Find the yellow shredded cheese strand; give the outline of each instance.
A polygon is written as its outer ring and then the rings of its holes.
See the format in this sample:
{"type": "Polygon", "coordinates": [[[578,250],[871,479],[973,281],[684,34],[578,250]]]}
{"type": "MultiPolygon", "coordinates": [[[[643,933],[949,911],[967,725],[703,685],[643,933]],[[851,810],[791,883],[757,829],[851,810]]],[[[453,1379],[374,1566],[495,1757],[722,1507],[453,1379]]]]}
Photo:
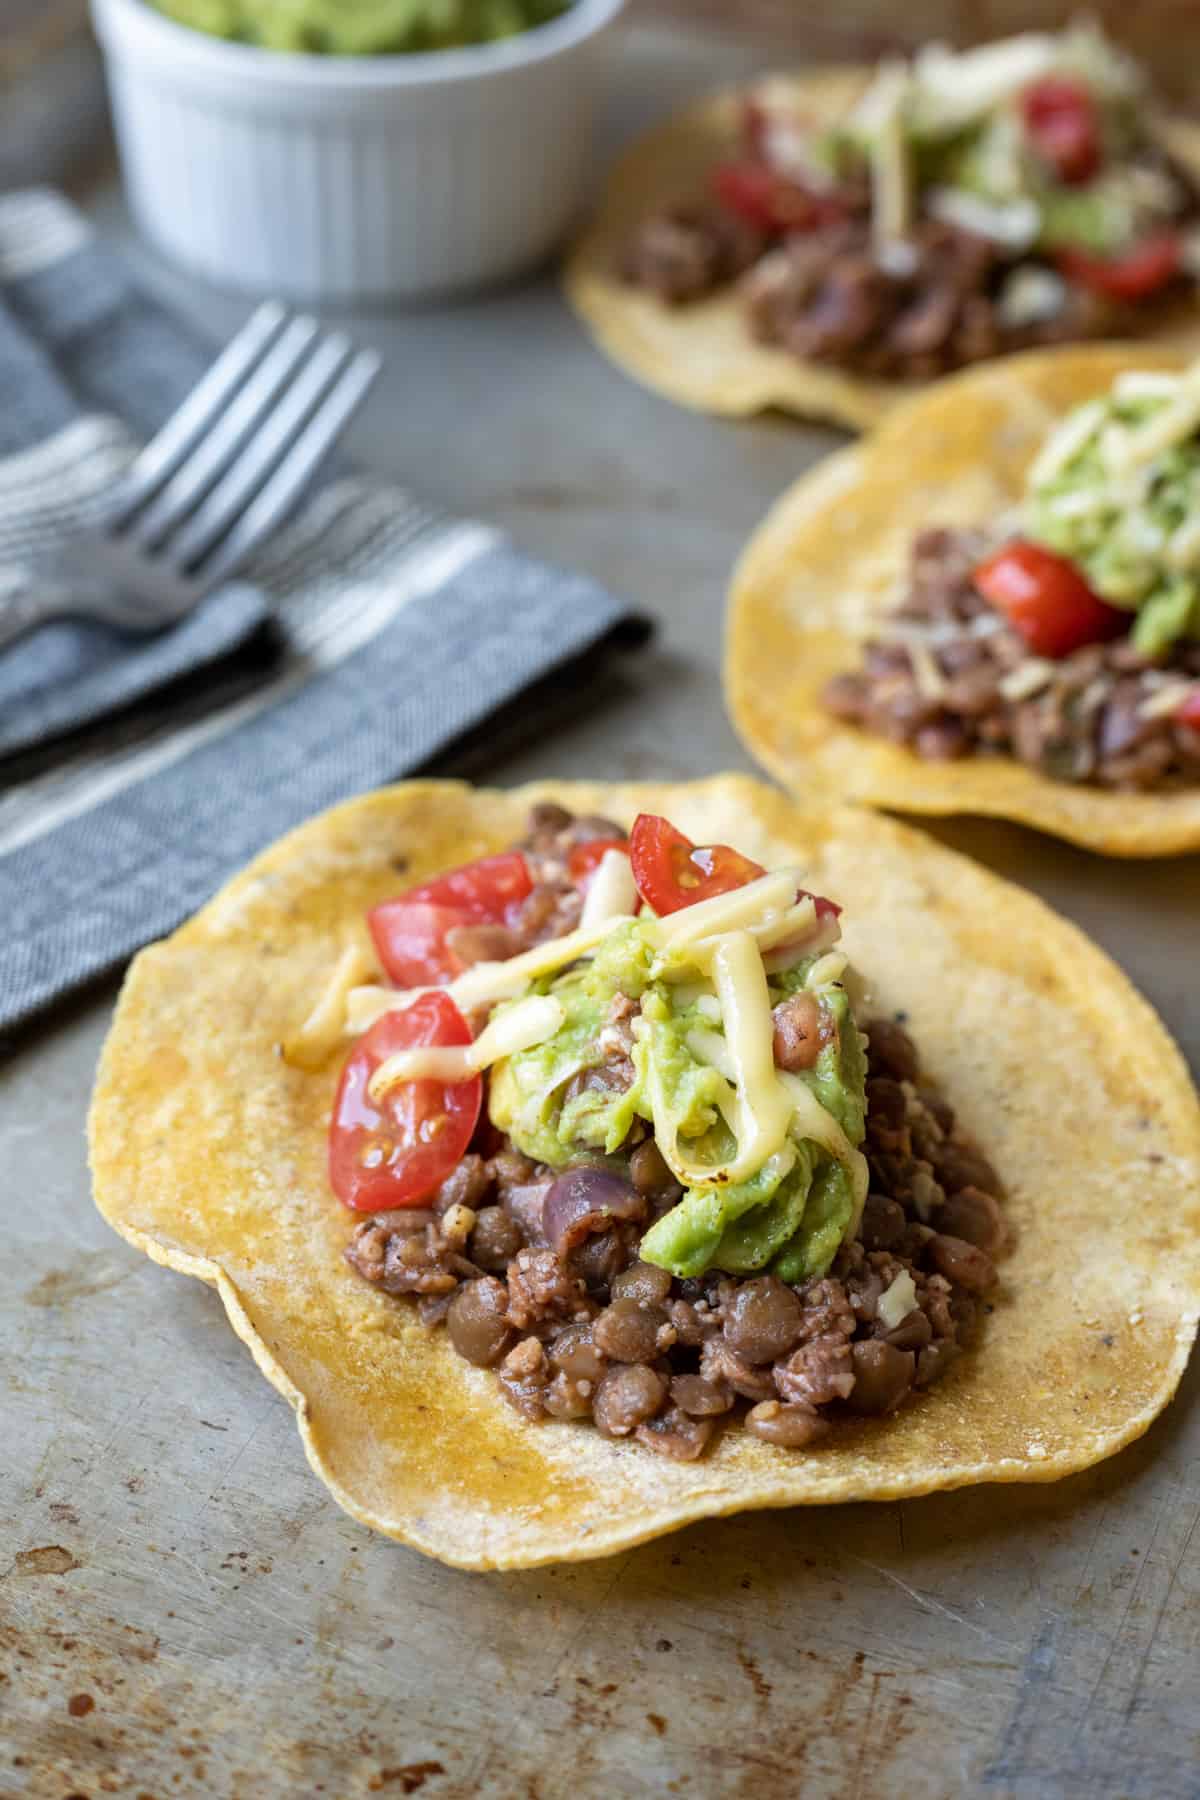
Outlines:
{"type": "Polygon", "coordinates": [[[598,925],[610,923],[633,914],[638,906],[638,896],[628,855],[623,851],[612,848],[604,853],[587,890],[580,921],[581,928],[586,930],[598,925]]]}
{"type": "Polygon", "coordinates": [[[427,987],[399,990],[372,984],[352,987],[345,997],[345,1035],[358,1036],[365,1032],[387,1012],[403,1010],[424,993],[436,991],[427,987]]]}
{"type": "Polygon", "coordinates": [[[303,1024],[282,1043],[283,1059],[293,1066],[311,1070],[321,1067],[341,1044],[348,994],[374,970],[374,963],[364,946],[353,944],[344,949],[329,977],[325,987],[303,1024]]]}
{"type": "Polygon", "coordinates": [[[695,1027],[685,1034],[686,1045],[697,1060],[714,1068],[731,1084],[736,1080],[736,1069],[725,1038],[720,1032],[703,1027],[695,1027]]]}
{"type": "Polygon", "coordinates": [[[620,921],[609,919],[595,926],[578,928],[565,936],[548,941],[503,962],[480,963],[469,969],[449,984],[447,991],[461,1010],[466,1011],[518,996],[531,982],[541,976],[558,970],[594,949],[620,921]]]}
{"type": "Polygon", "coordinates": [[[909,73],[902,63],[883,68],[878,79],[878,119],[870,144],[870,166],[872,186],[872,235],[877,250],[882,250],[905,237],[910,227],[912,207],[912,171],[905,124],[905,109],[909,91],[909,73]]]}
{"type": "Polygon", "coordinates": [[[540,975],[552,973],[592,951],[621,920],[611,918],[601,923],[540,944],[506,961],[477,963],[442,989],[424,987],[402,990],[366,986],[352,989],[347,997],[346,1030],[354,1036],[369,1028],[386,1012],[405,1009],[420,995],[434,991],[446,992],[462,1012],[468,1012],[519,996],[540,975]]]}
{"type": "Polygon", "coordinates": [[[1142,424],[1125,432],[1109,458],[1109,466],[1113,473],[1126,472],[1151,461],[1194,435],[1200,425],[1200,364],[1193,364],[1180,378],[1176,395],[1142,424]]]}
{"type": "Polygon", "coordinates": [[[482,1033],[469,1044],[456,1046],[417,1046],[399,1051],[381,1062],[367,1086],[370,1097],[378,1101],[393,1087],[403,1082],[426,1079],[449,1083],[462,1082],[503,1057],[519,1053],[547,1040],[562,1026],[565,1016],[561,1003],[551,996],[529,996],[491,1021],[482,1033]]]}
{"type": "Polygon", "coordinates": [[[679,952],[699,940],[727,932],[741,930],[763,922],[766,917],[787,910],[794,902],[799,878],[795,871],[781,870],[758,878],[742,887],[681,909],[657,921],[648,922],[648,930],[654,942],[664,951],[679,952]]]}
{"type": "MultiPolygon", "coordinates": [[[[688,1186],[727,1185],[750,1179],[787,1140],[792,1114],[790,1099],[776,1081],[773,1054],[773,1023],[765,973],[757,943],[749,930],[722,935],[713,956],[713,977],[725,1027],[724,1052],[736,1085],[727,1084],[717,1103],[737,1141],[734,1157],[718,1169],[688,1160],[668,1127],[669,1149],[659,1144],[676,1177],[688,1186]]],[[[652,1100],[658,1139],[658,1109],[652,1100]]]]}

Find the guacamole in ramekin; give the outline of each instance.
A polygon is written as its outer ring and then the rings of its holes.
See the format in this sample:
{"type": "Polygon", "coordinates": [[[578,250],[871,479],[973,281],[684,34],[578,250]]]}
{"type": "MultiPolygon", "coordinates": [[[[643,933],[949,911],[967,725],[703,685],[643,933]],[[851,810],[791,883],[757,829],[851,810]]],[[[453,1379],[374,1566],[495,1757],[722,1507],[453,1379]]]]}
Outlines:
{"type": "Polygon", "coordinates": [[[370,56],[419,53],[481,44],[511,37],[552,20],[566,11],[571,0],[152,0],[160,11],[180,23],[210,35],[273,50],[346,56],[370,56]]]}

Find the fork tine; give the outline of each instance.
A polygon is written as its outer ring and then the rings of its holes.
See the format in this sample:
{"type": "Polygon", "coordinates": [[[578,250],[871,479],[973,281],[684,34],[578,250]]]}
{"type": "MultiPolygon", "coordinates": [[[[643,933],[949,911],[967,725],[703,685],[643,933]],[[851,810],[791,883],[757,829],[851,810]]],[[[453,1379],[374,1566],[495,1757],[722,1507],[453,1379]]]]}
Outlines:
{"type": "Polygon", "coordinates": [[[149,551],[156,551],[162,542],[200,503],[247,440],[277,396],[303,362],[319,329],[315,320],[302,315],[292,320],[194,449],[145,510],[129,518],[126,529],[133,538],[149,551]]]}
{"type": "Polygon", "coordinates": [[[250,438],[247,445],[181,530],[163,546],[168,563],[183,572],[196,564],[234,526],[274,468],[299,435],[306,422],[353,353],[353,345],[344,335],[335,334],[320,342],[310,360],[250,438]]]}
{"type": "Polygon", "coordinates": [[[287,317],[285,309],[273,301],[259,306],[158,433],[135,459],[121,482],[114,506],[112,523],[119,527],[132,511],[145,504],[170,477],[274,339],[287,317]]]}
{"type": "Polygon", "coordinates": [[[299,495],[373,384],[381,365],[381,356],[371,349],[358,352],[316,410],[276,469],[226,538],[193,573],[209,590],[233,575],[272,532],[299,495]]]}

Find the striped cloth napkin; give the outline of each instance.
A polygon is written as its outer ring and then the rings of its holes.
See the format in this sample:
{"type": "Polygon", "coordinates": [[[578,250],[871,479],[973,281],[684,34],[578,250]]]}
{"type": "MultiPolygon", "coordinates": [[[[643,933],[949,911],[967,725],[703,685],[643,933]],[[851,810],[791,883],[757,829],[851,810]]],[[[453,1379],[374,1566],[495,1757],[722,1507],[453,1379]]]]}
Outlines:
{"type": "MultiPolygon", "coordinates": [[[[0,656],[0,1030],[122,963],[138,947],[172,928],[263,845],[321,807],[408,772],[499,726],[520,696],[522,731],[533,731],[568,690],[575,706],[602,653],[643,644],[649,625],[591,581],[522,555],[493,528],[440,516],[388,482],[357,471],[333,476],[270,543],[241,582],[213,596],[176,628],[145,641],[76,621],[50,626],[0,656]]],[[[139,289],[78,213],[57,195],[41,191],[0,197],[0,599],[24,585],[48,548],[95,515],[113,481],[195,381],[213,354],[139,289]]]]}

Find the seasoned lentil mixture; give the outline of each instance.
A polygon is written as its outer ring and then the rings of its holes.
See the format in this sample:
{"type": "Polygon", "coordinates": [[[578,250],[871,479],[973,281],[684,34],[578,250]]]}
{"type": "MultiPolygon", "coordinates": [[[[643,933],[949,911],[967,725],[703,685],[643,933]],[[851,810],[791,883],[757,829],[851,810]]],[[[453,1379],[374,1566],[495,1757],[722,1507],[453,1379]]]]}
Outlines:
{"type": "Polygon", "coordinates": [[[1004,300],[1017,269],[1057,281],[1050,270],[1013,257],[984,238],[934,219],[920,222],[893,261],[881,263],[873,247],[866,204],[859,210],[850,196],[850,216],[833,225],[800,233],[766,235],[730,216],[714,202],[672,208],[646,218],[624,248],[619,271],[625,282],[646,288],[668,306],[682,306],[736,283],[748,330],[757,341],[872,377],[914,380],[929,379],[992,356],[1048,344],[1117,335],[1137,329],[1178,291],[1173,288],[1155,301],[1121,306],[1080,288],[1057,287],[1054,311],[1025,317],[1004,300]]]}
{"type": "MultiPolygon", "coordinates": [[[[345,1256],[357,1273],[385,1294],[413,1299],[425,1324],[444,1327],[459,1355],[496,1371],[500,1393],[526,1420],[589,1419],[606,1437],[635,1439],[661,1454],[686,1462],[701,1455],[718,1430],[734,1419],[765,1442],[792,1448],[814,1444],[850,1415],[884,1415],[940,1377],[965,1344],[996,1280],[995,1259],[1006,1243],[997,1173],[957,1126],[952,1109],[922,1076],[916,1047],[900,1022],[882,1017],[869,1021],[867,1155],[871,1181],[860,1224],[823,1278],[791,1286],[771,1274],[680,1279],[638,1257],[642,1236],[682,1195],[644,1122],[634,1121],[620,1169],[583,1163],[557,1172],[522,1155],[484,1119],[474,1144],[426,1207],[375,1214],[358,1225],[345,1256]]],[[[541,898],[529,917],[569,919],[579,906],[568,894],[567,856],[581,842],[620,835],[609,820],[574,819],[560,808],[538,808],[526,845],[541,898]]],[[[801,994],[776,1009],[775,1057],[784,1070],[810,1066],[821,1027],[801,994]]],[[[614,1005],[607,1061],[592,1076],[622,1087],[632,1079],[627,1022],[634,1007],[614,1005]]]]}
{"type": "Polygon", "coordinates": [[[904,602],[864,651],[861,669],[835,676],[825,690],[825,705],[837,718],[900,743],[926,759],[945,760],[983,752],[1009,756],[1057,779],[1125,791],[1167,788],[1200,782],[1200,729],[1175,715],[1180,697],[1200,680],[1200,642],[1181,640],[1163,661],[1147,660],[1127,637],[1086,646],[1056,660],[1039,658],[976,589],[972,574],[991,546],[982,533],[929,528],[914,540],[904,602]]]}

